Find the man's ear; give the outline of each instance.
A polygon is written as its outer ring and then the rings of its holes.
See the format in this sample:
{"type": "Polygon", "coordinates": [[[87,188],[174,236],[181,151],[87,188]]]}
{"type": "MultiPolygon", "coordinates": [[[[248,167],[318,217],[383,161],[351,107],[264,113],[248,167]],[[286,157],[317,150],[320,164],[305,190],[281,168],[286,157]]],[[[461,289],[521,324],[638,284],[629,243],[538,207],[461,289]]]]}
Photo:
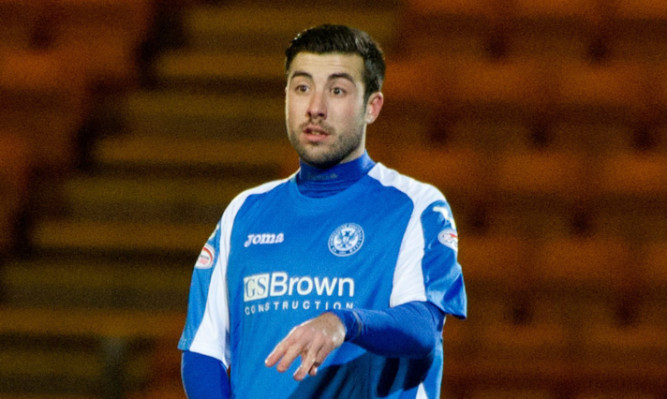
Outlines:
{"type": "Polygon", "coordinates": [[[378,92],[372,93],[369,97],[366,108],[366,120],[367,124],[373,123],[378,117],[382,108],[384,102],[384,98],[382,92],[378,92]]]}

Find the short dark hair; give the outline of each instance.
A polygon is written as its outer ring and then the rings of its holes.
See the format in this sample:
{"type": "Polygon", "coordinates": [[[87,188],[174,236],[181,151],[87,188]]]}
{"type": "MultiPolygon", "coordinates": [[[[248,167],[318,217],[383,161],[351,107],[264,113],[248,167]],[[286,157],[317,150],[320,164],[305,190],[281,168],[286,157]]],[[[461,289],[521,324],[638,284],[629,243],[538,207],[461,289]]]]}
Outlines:
{"type": "Polygon", "coordinates": [[[294,58],[299,52],[308,52],[318,54],[336,53],[345,54],[358,54],[363,58],[364,64],[363,78],[365,87],[365,99],[367,100],[371,94],[381,90],[386,70],[384,55],[380,47],[366,32],[343,25],[332,25],[326,24],[304,30],[293,39],[285,52],[285,69],[287,73],[294,58]]]}

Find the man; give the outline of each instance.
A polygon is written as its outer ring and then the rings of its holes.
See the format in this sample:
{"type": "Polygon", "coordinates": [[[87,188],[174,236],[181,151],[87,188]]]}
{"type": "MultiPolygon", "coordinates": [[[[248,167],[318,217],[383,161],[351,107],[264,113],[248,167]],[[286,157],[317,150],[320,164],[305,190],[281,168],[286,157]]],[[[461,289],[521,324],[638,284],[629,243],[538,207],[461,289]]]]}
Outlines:
{"type": "Polygon", "coordinates": [[[245,191],[232,201],[202,251],[193,273],[186,325],[178,347],[183,351],[183,382],[188,398],[439,398],[443,359],[441,334],[446,314],[466,317],[466,296],[461,270],[457,260],[457,234],[450,208],[438,189],[402,175],[372,160],[365,150],[366,126],[378,118],[384,99],[381,90],[385,69],[382,51],[366,33],[343,26],[324,25],[304,31],[295,38],[286,52],[286,125],[289,139],[300,158],[300,168],[293,176],[245,191]]]}

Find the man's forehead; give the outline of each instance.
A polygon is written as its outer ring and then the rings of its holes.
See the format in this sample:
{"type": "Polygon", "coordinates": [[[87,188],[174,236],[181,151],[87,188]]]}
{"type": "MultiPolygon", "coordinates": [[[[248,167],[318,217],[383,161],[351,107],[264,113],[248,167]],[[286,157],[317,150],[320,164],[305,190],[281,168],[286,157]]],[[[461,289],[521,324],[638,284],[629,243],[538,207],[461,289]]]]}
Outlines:
{"type": "Polygon", "coordinates": [[[312,77],[318,76],[327,77],[343,73],[352,76],[355,80],[362,81],[363,63],[363,59],[360,55],[352,53],[351,54],[343,53],[326,53],[322,54],[306,52],[301,52],[295,56],[291,64],[288,73],[288,78],[290,78],[296,73],[309,75],[312,77]]]}

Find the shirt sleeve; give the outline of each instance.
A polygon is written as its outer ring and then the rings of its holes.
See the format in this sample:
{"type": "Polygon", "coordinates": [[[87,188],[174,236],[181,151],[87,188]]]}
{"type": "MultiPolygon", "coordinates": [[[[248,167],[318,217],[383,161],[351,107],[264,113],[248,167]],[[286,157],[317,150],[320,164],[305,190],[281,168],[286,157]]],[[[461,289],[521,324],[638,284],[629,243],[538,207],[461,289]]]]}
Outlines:
{"type": "Polygon", "coordinates": [[[231,398],[230,384],[228,375],[224,366],[220,361],[211,357],[188,351],[184,351],[182,355],[181,370],[183,386],[188,399],[227,399],[231,398]]]}
{"type": "Polygon", "coordinates": [[[444,321],[444,313],[436,306],[428,302],[410,302],[396,307],[379,310],[357,309],[344,309],[331,311],[339,317],[345,326],[346,332],[345,340],[356,344],[369,351],[383,356],[390,357],[425,358],[432,354],[440,335],[444,321]]]}
{"type": "Polygon", "coordinates": [[[227,272],[233,226],[239,211],[248,197],[254,193],[267,191],[282,181],[274,181],[241,193],[234,198],[225,210],[218,224],[202,249],[193,271],[188,301],[188,309],[184,331],[178,344],[178,348],[183,351],[194,352],[220,360],[227,369],[231,364],[231,348],[229,299],[227,281],[227,272]]]}
{"type": "Polygon", "coordinates": [[[424,253],[421,263],[427,300],[440,308],[445,313],[464,319],[467,315],[467,298],[461,265],[458,262],[458,234],[450,206],[446,201],[441,200],[428,205],[421,215],[421,224],[424,237],[424,253]]]}
{"type": "Polygon", "coordinates": [[[390,303],[392,307],[408,302],[419,301],[429,302],[448,314],[464,319],[467,314],[467,299],[461,266],[458,262],[458,234],[450,206],[437,191],[431,190],[431,194],[423,196],[415,205],[415,210],[408,225],[399,255],[394,278],[394,286],[390,303]]]}
{"type": "Polygon", "coordinates": [[[419,197],[426,205],[417,201],[403,240],[396,268],[390,307],[381,310],[355,309],[333,311],[341,320],[346,328],[346,339],[374,353],[389,357],[402,357],[421,358],[426,357],[432,352],[440,338],[446,314],[450,314],[463,319],[467,314],[467,300],[461,267],[457,260],[458,248],[458,235],[450,207],[437,190],[430,190],[429,194],[419,197]]]}
{"type": "Polygon", "coordinates": [[[178,346],[181,350],[195,352],[212,357],[222,361],[226,368],[230,366],[230,333],[228,292],[226,276],[231,233],[234,220],[243,201],[243,197],[237,197],[225,210],[220,221],[202,249],[194,268],[190,288],[186,321],[185,327],[178,346]]]}

